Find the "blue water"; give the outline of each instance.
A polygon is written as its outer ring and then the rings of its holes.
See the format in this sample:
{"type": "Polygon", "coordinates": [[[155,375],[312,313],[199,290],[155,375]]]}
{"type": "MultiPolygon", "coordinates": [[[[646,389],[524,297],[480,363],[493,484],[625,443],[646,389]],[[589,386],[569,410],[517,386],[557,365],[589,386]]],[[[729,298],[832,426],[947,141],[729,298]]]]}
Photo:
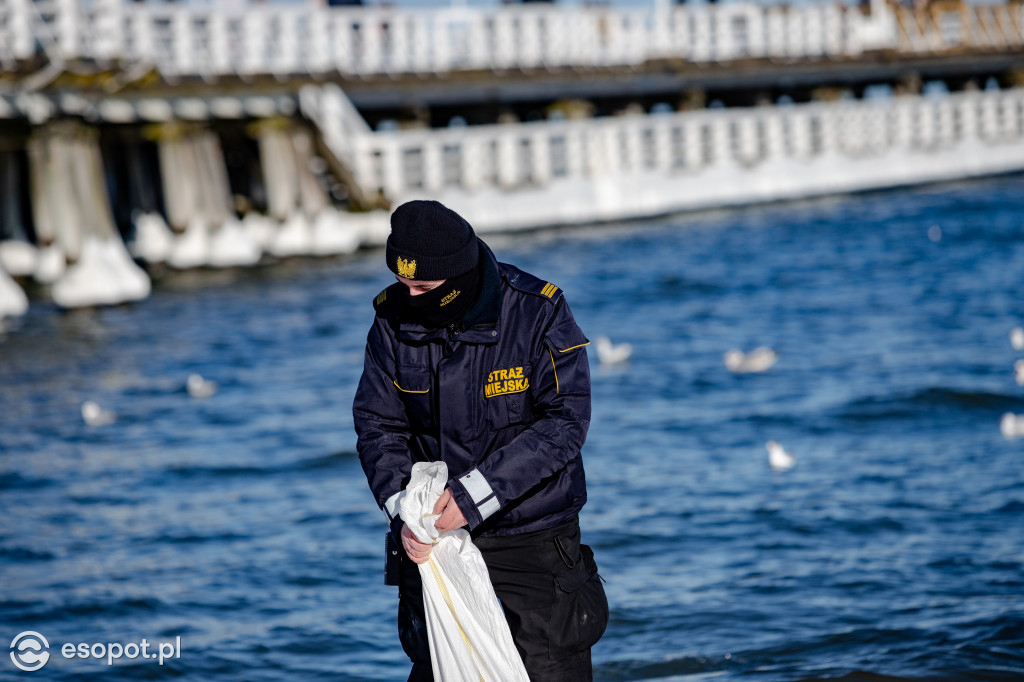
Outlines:
{"type": "MultiPolygon", "coordinates": [[[[607,634],[594,650],[597,679],[916,680],[1024,679],[1024,440],[1005,440],[998,427],[1003,412],[1024,412],[1024,389],[1014,382],[1009,330],[1024,322],[1024,176],[979,182],[489,239],[499,256],[562,286],[587,335],[634,344],[631,363],[612,369],[593,364],[594,419],[585,451],[590,496],[581,522],[606,580],[612,615],[607,634]],[[765,374],[732,375],[721,361],[725,350],[774,347],[780,362],[765,374]],[[798,458],[796,468],[780,473],[769,469],[765,441],[776,439],[798,458]]],[[[291,261],[251,271],[158,274],[150,300],[127,307],[60,314],[40,300],[0,343],[0,642],[31,629],[48,638],[52,660],[31,679],[401,680],[408,670],[394,631],[395,589],[382,586],[382,515],[373,504],[356,456],[350,409],[374,294],[390,281],[379,250],[344,259],[291,261]],[[61,644],[172,641],[181,636],[181,656],[167,661],[64,659],[61,644]],[[86,426],[78,410],[90,398],[117,416],[110,426],[86,426]],[[183,386],[193,371],[219,383],[218,394],[198,401],[183,386]]],[[[18,673],[4,656],[0,675],[18,673]]]]}

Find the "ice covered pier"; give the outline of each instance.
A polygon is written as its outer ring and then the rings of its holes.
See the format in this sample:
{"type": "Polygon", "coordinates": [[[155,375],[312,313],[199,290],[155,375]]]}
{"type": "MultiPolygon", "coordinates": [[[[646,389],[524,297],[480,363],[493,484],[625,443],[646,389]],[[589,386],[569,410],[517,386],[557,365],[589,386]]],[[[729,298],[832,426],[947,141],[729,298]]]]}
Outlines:
{"type": "Polygon", "coordinates": [[[268,257],[343,253],[384,240],[388,207],[413,198],[435,197],[469,216],[480,232],[638,217],[674,211],[812,196],[1024,170],[1024,3],[975,5],[944,1],[907,8],[876,0],[867,5],[660,4],[646,9],[532,4],[431,10],[230,3],[190,4],[0,0],[0,317],[22,313],[28,302],[15,280],[35,279],[63,307],[134,301],[149,294],[148,267],[248,266],[268,257]]]}

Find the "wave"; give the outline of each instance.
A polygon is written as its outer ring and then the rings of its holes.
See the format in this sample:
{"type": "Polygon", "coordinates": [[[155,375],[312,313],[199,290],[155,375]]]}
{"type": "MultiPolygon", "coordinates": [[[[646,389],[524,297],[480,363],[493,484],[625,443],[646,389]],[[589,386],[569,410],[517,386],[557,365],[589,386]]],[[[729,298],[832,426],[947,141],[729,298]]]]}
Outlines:
{"type": "Polygon", "coordinates": [[[980,391],[967,391],[942,387],[931,387],[904,394],[864,397],[850,402],[841,407],[832,415],[836,418],[857,421],[864,421],[882,419],[898,419],[936,412],[973,412],[996,413],[1024,409],[1024,399],[1013,395],[980,391]]]}
{"type": "Polygon", "coordinates": [[[160,475],[169,475],[188,480],[199,478],[255,477],[296,472],[315,471],[330,469],[358,459],[358,455],[354,452],[342,451],[336,453],[291,461],[283,464],[260,466],[246,465],[241,464],[237,466],[188,466],[172,467],[162,471],[160,475]]]}
{"type": "Polygon", "coordinates": [[[0,490],[31,490],[49,487],[55,484],[53,480],[48,478],[30,477],[24,476],[17,472],[0,473],[0,490]]]}
{"type": "Polygon", "coordinates": [[[38,551],[21,547],[14,547],[4,548],[0,547],[0,563],[10,563],[54,560],[56,555],[48,551],[38,551]]]}

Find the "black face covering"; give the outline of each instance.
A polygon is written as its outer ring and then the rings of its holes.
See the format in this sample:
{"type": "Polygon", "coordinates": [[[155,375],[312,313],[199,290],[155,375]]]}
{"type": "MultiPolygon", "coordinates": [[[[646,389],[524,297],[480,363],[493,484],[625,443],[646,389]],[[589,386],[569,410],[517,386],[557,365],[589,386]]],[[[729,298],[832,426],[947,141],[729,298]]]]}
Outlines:
{"type": "Polygon", "coordinates": [[[406,289],[406,308],[409,320],[431,329],[437,329],[453,323],[460,319],[476,300],[479,290],[479,268],[473,268],[468,272],[457,277],[447,279],[444,283],[432,290],[415,296],[410,295],[406,289]]]}

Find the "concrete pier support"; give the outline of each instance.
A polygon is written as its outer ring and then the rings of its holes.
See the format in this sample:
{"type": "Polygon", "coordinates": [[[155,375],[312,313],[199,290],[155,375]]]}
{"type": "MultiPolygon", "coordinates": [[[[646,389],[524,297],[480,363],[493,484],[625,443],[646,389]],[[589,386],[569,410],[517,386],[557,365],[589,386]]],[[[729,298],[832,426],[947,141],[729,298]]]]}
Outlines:
{"type": "Polygon", "coordinates": [[[34,131],[29,143],[34,220],[37,238],[44,251],[35,275],[42,282],[52,281],[51,295],[57,304],[67,308],[114,304],[144,299],[150,294],[150,281],[146,273],[132,261],[115,226],[108,196],[97,130],[74,122],[61,121],[48,124],[34,131]]]}
{"type": "Polygon", "coordinates": [[[207,266],[222,267],[251,265],[258,262],[263,250],[257,239],[248,233],[236,216],[220,141],[212,131],[196,126],[174,123],[161,126],[158,132],[160,167],[166,208],[170,225],[177,234],[166,257],[167,263],[176,268],[207,266]]]}

